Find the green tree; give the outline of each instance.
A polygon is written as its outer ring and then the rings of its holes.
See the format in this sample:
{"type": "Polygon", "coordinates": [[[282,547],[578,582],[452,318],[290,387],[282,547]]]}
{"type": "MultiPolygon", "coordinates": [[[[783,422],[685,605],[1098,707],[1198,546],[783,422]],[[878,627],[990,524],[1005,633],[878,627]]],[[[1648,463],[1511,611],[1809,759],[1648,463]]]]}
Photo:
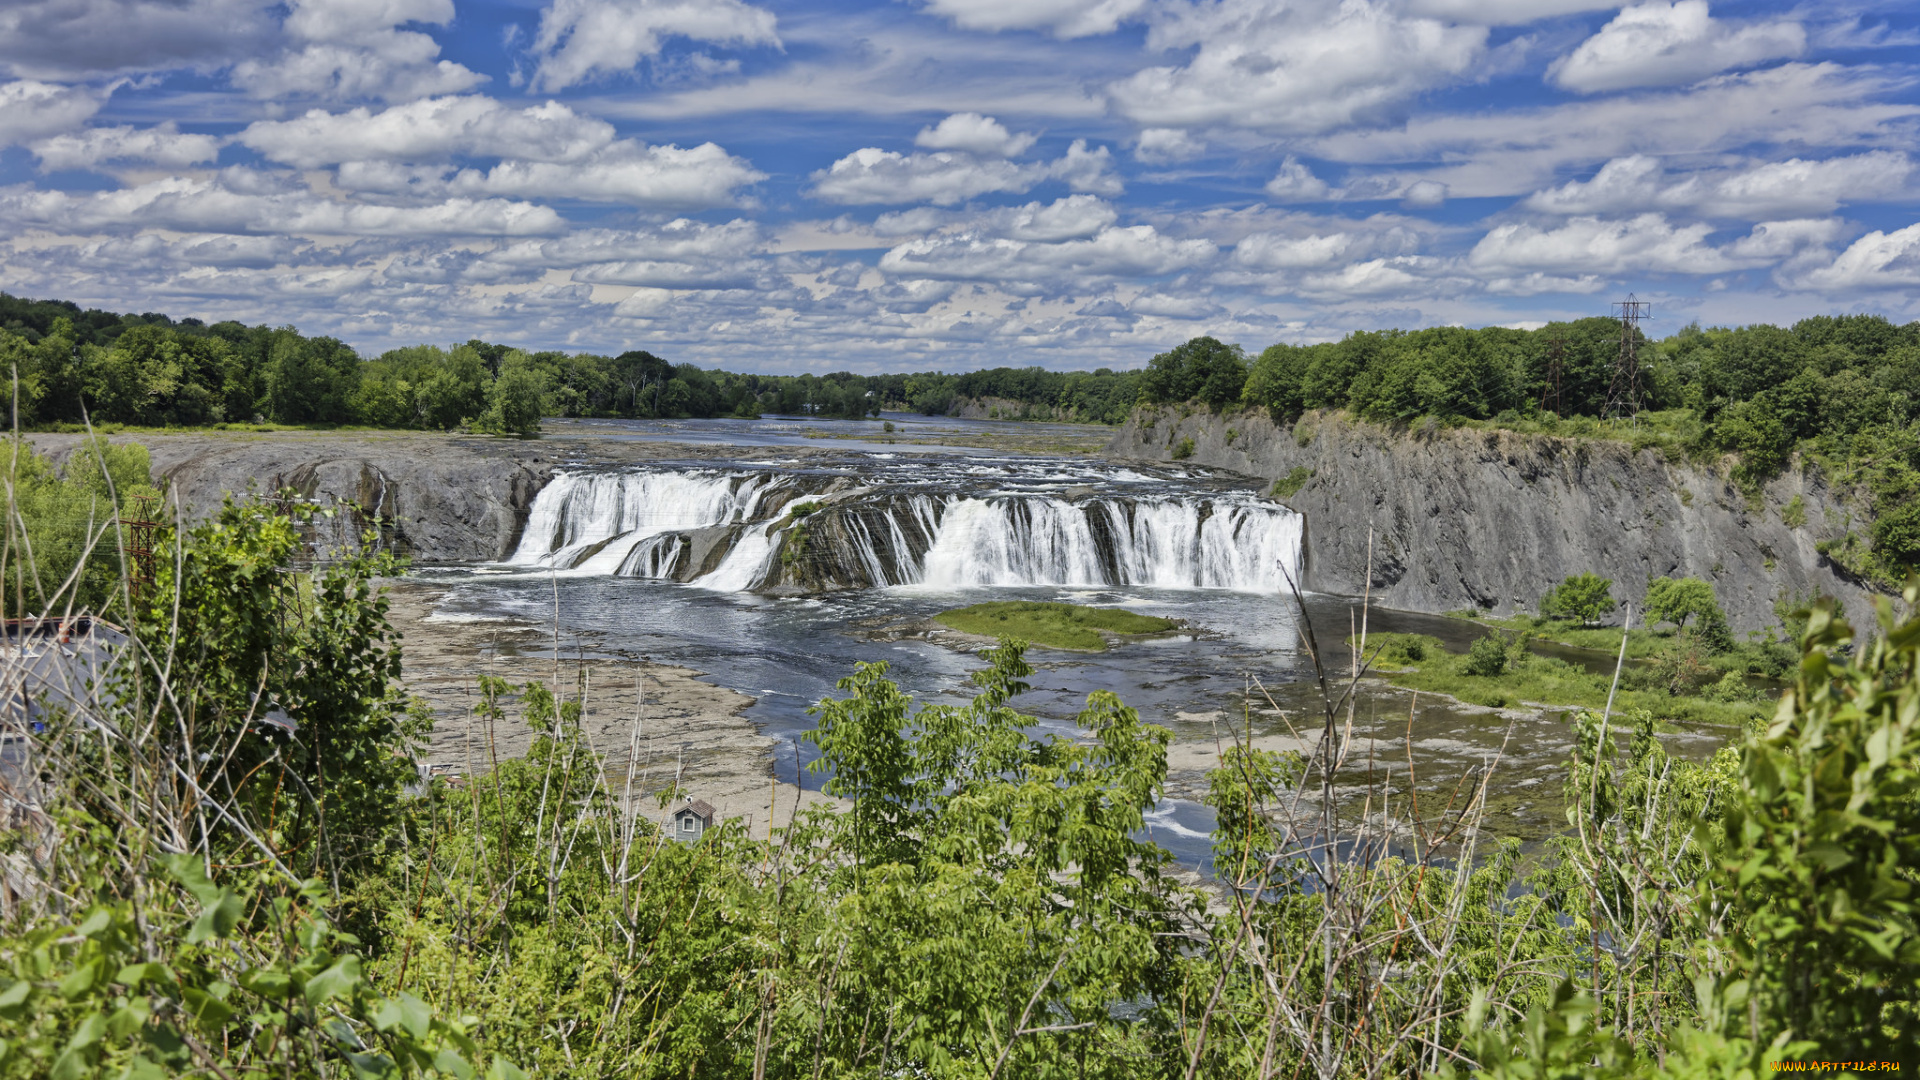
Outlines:
{"type": "Polygon", "coordinates": [[[1716,617],[1724,618],[1719,608],[1713,586],[1702,579],[1691,577],[1676,579],[1660,577],[1650,582],[1644,606],[1647,625],[1667,622],[1684,631],[1689,620],[1697,617],[1708,622],[1716,617]]]}
{"type": "Polygon", "coordinates": [[[1310,357],[1308,349],[1284,344],[1276,344],[1265,349],[1253,364],[1242,392],[1243,403],[1250,407],[1266,407],[1277,424],[1299,417],[1306,407],[1304,382],[1310,357]]]}
{"type": "Polygon", "coordinates": [[[479,425],[483,430],[520,435],[538,434],[545,410],[546,381],[541,372],[530,363],[525,353],[513,349],[502,361],[499,374],[487,391],[488,406],[479,425]]]}
{"type": "Polygon", "coordinates": [[[1615,609],[1617,604],[1610,592],[1613,582],[1590,572],[1567,577],[1560,585],[1550,588],[1542,597],[1539,610],[1543,616],[1577,621],[1583,625],[1593,625],[1615,609]]]}
{"type": "Polygon", "coordinates": [[[284,423],[349,423],[353,418],[353,403],[359,380],[361,362],[355,351],[333,337],[303,338],[289,326],[273,332],[266,367],[265,400],[272,419],[284,423]]]}
{"type": "Polygon", "coordinates": [[[1247,367],[1243,350],[1238,346],[1229,346],[1211,337],[1197,337],[1153,358],[1141,378],[1141,394],[1146,401],[1157,403],[1199,401],[1213,408],[1222,408],[1239,400],[1247,378],[1247,367]]]}
{"type": "Polygon", "coordinates": [[[216,516],[161,545],[157,578],[137,599],[129,632],[145,646],[137,651],[140,685],[168,687],[169,698],[193,720],[181,737],[227,748],[219,758],[180,753],[196,787],[249,809],[255,821],[273,821],[291,862],[308,876],[366,869],[389,835],[408,782],[414,780],[413,753],[426,728],[400,686],[400,638],[387,620],[388,602],[372,583],[394,569],[390,560],[365,554],[341,556],[304,579],[286,571],[302,544],[301,523],[261,504],[228,502],[216,516]],[[286,725],[263,725],[260,718],[277,710],[286,725]]]}
{"type": "Polygon", "coordinates": [[[481,418],[486,408],[486,395],[489,379],[482,356],[470,346],[462,345],[448,351],[434,369],[424,373],[424,378],[415,385],[415,401],[421,425],[432,429],[453,430],[481,418]]]}

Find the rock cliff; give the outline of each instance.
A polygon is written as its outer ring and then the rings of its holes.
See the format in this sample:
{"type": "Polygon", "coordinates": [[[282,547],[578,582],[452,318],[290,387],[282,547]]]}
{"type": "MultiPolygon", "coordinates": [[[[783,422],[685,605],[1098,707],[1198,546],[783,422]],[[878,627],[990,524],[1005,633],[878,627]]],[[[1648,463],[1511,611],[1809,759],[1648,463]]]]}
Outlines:
{"type": "MultiPolygon", "coordinates": [[[[290,488],[335,513],[318,521],[312,540],[322,550],[355,543],[370,528],[377,532],[381,546],[425,563],[487,562],[503,559],[515,549],[534,498],[558,467],[726,457],[737,453],[723,447],[587,438],[524,440],[418,433],[281,432],[114,436],[114,442],[137,442],[149,448],[155,479],[162,482],[190,521],[215,513],[227,495],[271,494],[290,488]]],[[[30,435],[34,447],[58,462],[80,441],[79,435],[30,435]]],[[[796,447],[789,457],[824,456],[828,452],[796,447]]]]}
{"type": "Polygon", "coordinates": [[[1774,625],[1776,598],[1820,593],[1838,597],[1857,620],[1869,616],[1868,592],[1836,573],[1814,545],[1846,531],[1855,512],[1816,474],[1794,471],[1768,484],[1758,499],[1748,499],[1726,476],[1613,442],[1431,426],[1399,431],[1333,414],[1310,414],[1293,425],[1277,426],[1264,411],[1222,414],[1141,408],[1120,428],[1106,450],[1113,457],[1169,461],[1192,440],[1189,461],[1283,481],[1275,495],[1307,517],[1306,589],[1359,595],[1367,579],[1369,528],[1372,532],[1372,588],[1378,602],[1393,608],[1437,612],[1473,607],[1499,614],[1534,609],[1543,591],[1568,575],[1589,570],[1615,580],[1615,597],[1639,606],[1650,578],[1695,575],[1712,582],[1737,632],[1774,625]]]}

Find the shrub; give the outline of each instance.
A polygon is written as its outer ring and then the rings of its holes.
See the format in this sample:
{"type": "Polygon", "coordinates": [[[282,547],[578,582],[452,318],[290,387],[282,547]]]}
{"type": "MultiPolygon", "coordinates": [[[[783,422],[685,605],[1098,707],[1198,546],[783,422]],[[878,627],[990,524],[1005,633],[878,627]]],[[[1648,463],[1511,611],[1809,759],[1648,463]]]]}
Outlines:
{"type": "Polygon", "coordinates": [[[1297,465],[1284,477],[1275,480],[1269,493],[1274,497],[1280,499],[1292,498],[1314,475],[1313,470],[1297,465]]]}
{"type": "Polygon", "coordinates": [[[1464,669],[1466,674],[1479,677],[1496,677],[1505,673],[1509,662],[1506,643],[1499,634],[1490,634],[1474,642],[1468,653],[1464,669]]]}
{"type": "Polygon", "coordinates": [[[1593,625],[1618,605],[1610,593],[1612,581],[1589,572],[1566,578],[1560,585],[1549,589],[1543,596],[1540,603],[1541,614],[1548,617],[1568,619],[1586,625],[1593,625]]]}
{"type": "Polygon", "coordinates": [[[1183,460],[1191,457],[1195,449],[1195,444],[1193,438],[1187,436],[1174,445],[1171,451],[1171,457],[1175,460],[1183,460]]]}

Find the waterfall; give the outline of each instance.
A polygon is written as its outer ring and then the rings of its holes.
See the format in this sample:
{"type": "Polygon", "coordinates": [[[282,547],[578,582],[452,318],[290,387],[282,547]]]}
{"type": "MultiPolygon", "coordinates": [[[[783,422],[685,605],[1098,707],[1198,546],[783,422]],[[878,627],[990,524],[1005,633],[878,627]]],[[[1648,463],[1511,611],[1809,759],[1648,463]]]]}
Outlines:
{"type": "Polygon", "coordinates": [[[1281,565],[1298,576],[1302,536],[1301,519],[1289,509],[1239,491],[1185,494],[1174,480],[1162,485],[1127,483],[1140,493],[1071,498],[1043,492],[969,491],[983,482],[954,477],[840,487],[806,523],[807,539],[801,544],[783,510],[791,498],[819,495],[831,480],[767,471],[667,470],[560,474],[537,497],[512,565],[675,580],[718,591],[802,591],[845,587],[1114,586],[1278,592],[1287,588],[1281,565]]]}
{"type": "Polygon", "coordinates": [[[518,549],[508,560],[511,565],[571,569],[586,573],[668,576],[682,549],[664,540],[675,532],[754,520],[762,497],[785,481],[776,475],[702,470],[603,473],[560,473],[537,495],[518,549]]]}
{"type": "Polygon", "coordinates": [[[1302,534],[1299,516],[1281,506],[1244,499],[1150,496],[1133,499],[1101,498],[1075,503],[1049,497],[1017,496],[960,500],[948,506],[918,582],[935,588],[992,585],[1144,586],[1174,589],[1202,588],[1271,593],[1286,588],[1281,562],[1297,577],[1302,534]]]}

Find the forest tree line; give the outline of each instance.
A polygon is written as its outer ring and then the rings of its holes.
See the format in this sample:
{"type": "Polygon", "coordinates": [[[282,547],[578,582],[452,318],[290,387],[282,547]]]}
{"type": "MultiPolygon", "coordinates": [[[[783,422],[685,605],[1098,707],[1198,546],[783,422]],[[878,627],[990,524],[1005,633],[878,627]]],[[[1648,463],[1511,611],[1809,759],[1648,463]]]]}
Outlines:
{"type": "Polygon", "coordinates": [[[965,373],[780,375],[744,374],[668,361],[642,349],[609,355],[525,350],[475,339],[454,346],[416,345],[365,358],[336,338],[303,336],[295,328],[171,318],[160,313],[118,315],[61,301],[31,301],[0,294],[0,365],[19,373],[17,417],[23,428],[96,421],[161,427],[261,422],[524,433],[537,430],[541,416],[577,418],[750,418],[766,413],[856,419],[892,409],[944,416],[968,398],[1002,398],[1068,418],[1118,424],[1138,401],[1138,372],[1060,372],[1005,367],[965,373]]]}

